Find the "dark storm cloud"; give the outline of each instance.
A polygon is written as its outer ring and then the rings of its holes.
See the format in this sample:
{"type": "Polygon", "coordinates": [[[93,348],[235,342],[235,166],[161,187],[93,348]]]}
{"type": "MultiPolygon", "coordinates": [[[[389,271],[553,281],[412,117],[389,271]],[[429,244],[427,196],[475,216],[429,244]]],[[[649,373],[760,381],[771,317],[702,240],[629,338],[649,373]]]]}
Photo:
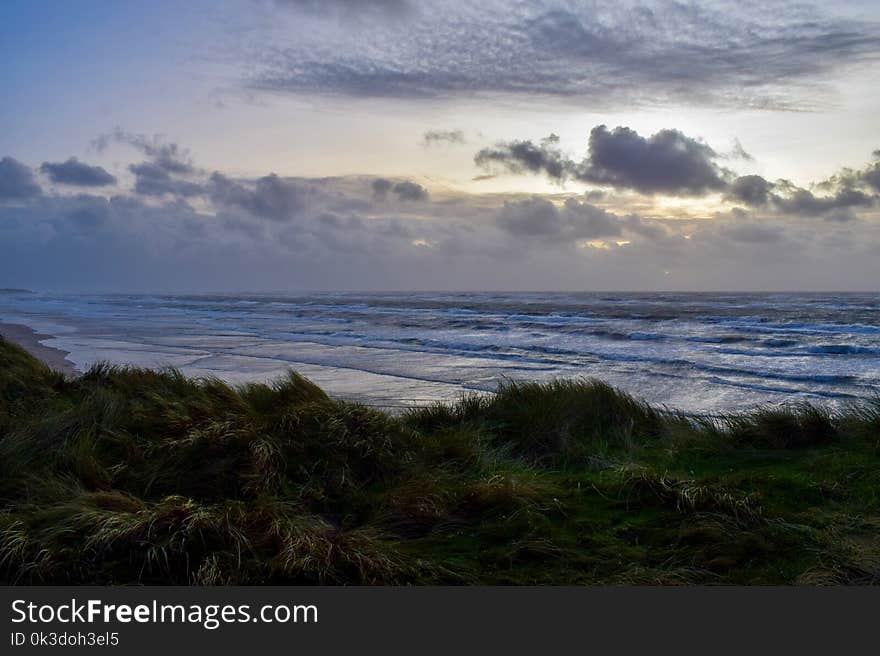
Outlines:
{"type": "Polygon", "coordinates": [[[36,180],[32,169],[13,158],[7,156],[0,159],[0,200],[8,199],[21,200],[35,197],[40,195],[42,191],[36,180]]]}
{"type": "Polygon", "coordinates": [[[424,133],[423,138],[423,144],[426,148],[432,145],[443,143],[454,144],[465,144],[465,136],[463,130],[429,130],[424,133]]]}
{"type": "Polygon", "coordinates": [[[308,191],[294,181],[282,178],[273,173],[246,184],[233,180],[218,172],[211,174],[209,186],[211,199],[215,206],[223,208],[236,208],[244,210],[254,216],[275,221],[287,221],[294,217],[304,206],[308,191]]]}
{"type": "Polygon", "coordinates": [[[699,195],[724,189],[728,172],[715,163],[718,154],[709,146],[676,130],[665,129],[645,138],[628,127],[617,127],[610,132],[603,124],[592,129],[589,139],[589,153],[582,162],[575,162],[562,153],[558,146],[559,138],[552,134],[537,145],[530,141],[512,141],[481,150],[475,155],[475,163],[485,168],[498,165],[513,173],[543,173],[553,180],[559,182],[570,179],[623,189],[631,189],[644,194],[699,195]]]}
{"type": "MultiPolygon", "coordinates": [[[[880,29],[876,23],[846,19],[835,14],[832,5],[813,6],[787,1],[757,5],[724,0],[703,4],[658,0],[630,3],[545,0],[513,4],[499,0],[418,4],[418,21],[376,21],[368,33],[300,33],[254,53],[258,72],[249,82],[252,87],[276,92],[344,94],[354,96],[429,98],[499,93],[533,96],[578,97],[615,105],[684,98],[693,103],[739,106],[797,108],[812,103],[823,91],[818,82],[825,74],[855,62],[866,61],[880,53],[880,29]]],[[[368,3],[384,7],[384,16],[397,16],[403,9],[396,2],[368,3]]],[[[320,12],[325,3],[315,1],[290,4],[320,12]]],[[[336,11],[363,3],[328,3],[336,11]]]]}
{"type": "Polygon", "coordinates": [[[63,162],[56,163],[44,162],[39,169],[55,183],[77,186],[103,186],[115,184],[117,179],[100,166],[92,166],[79,161],[75,156],[63,162]]]}
{"type": "Polygon", "coordinates": [[[576,173],[577,178],[584,181],[621,188],[632,189],[646,194],[661,193],[676,195],[701,195],[707,192],[721,190],[727,185],[723,177],[727,174],[714,163],[717,153],[709,146],[685,135],[677,130],[663,129],[648,138],[638,135],[633,129],[617,126],[612,132],[602,125],[592,129],[589,140],[589,154],[576,173]]]}
{"type": "Polygon", "coordinates": [[[179,178],[173,175],[168,168],[154,162],[142,162],[142,163],[130,165],[129,170],[135,175],[135,192],[142,195],[155,196],[162,196],[167,194],[175,196],[191,197],[203,193],[203,189],[200,184],[179,178]]]}

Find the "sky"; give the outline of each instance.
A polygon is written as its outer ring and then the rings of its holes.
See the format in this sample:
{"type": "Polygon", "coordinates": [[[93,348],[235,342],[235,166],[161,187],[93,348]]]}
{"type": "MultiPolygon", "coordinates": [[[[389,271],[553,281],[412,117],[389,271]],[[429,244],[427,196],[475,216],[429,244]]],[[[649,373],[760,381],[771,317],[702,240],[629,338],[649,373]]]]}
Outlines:
{"type": "Polygon", "coordinates": [[[4,0],[0,14],[0,286],[63,291],[526,290],[877,290],[880,256],[880,4],[873,0],[813,4],[784,0],[631,1],[207,0],[145,2],[4,0]]]}

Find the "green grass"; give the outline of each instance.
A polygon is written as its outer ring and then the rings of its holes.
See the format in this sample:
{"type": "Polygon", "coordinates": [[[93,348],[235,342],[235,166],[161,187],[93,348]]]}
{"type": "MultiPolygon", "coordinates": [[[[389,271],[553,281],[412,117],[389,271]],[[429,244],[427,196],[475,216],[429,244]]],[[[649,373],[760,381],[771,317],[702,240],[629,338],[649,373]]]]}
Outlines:
{"type": "Polygon", "coordinates": [[[0,340],[0,584],[865,584],[880,581],[880,401],[833,412],[805,405],[712,419],[662,412],[596,381],[507,384],[493,397],[473,397],[396,416],[333,399],[295,373],[271,385],[229,386],[214,379],[192,380],[176,372],[97,366],[75,380],[54,373],[12,344],[0,340]]]}

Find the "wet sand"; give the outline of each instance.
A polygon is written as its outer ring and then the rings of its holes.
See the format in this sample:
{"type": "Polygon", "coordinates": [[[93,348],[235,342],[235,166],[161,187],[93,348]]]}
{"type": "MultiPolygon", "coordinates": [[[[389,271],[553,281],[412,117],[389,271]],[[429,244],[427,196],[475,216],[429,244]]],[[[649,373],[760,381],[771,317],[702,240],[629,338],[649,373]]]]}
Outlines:
{"type": "Polygon", "coordinates": [[[3,338],[15,343],[56,371],[75,376],[79,373],[72,362],[66,359],[69,352],[51,347],[41,344],[40,340],[51,338],[53,336],[37,333],[25,325],[13,324],[0,322],[0,334],[3,338]]]}

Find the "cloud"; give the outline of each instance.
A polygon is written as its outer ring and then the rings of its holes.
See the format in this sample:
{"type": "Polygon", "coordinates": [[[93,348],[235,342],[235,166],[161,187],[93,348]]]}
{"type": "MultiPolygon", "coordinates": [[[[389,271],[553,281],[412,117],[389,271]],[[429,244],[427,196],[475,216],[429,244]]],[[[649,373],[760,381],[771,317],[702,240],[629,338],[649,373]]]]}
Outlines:
{"type": "Polygon", "coordinates": [[[837,175],[832,177],[827,182],[829,186],[856,187],[866,187],[876,193],[880,193],[880,150],[875,150],[872,154],[874,161],[861,170],[845,169],[837,175]]]}
{"type": "Polygon", "coordinates": [[[575,164],[558,149],[559,136],[552,134],[535,144],[529,140],[517,140],[499,143],[495,147],[481,149],[475,156],[474,161],[477,166],[488,169],[496,165],[512,173],[543,173],[556,182],[561,182],[573,174],[575,164]]]}
{"type": "Polygon", "coordinates": [[[770,193],[774,186],[771,182],[758,175],[746,175],[736,178],[732,183],[727,191],[726,198],[735,202],[740,202],[752,207],[766,205],[770,198],[770,193]]]}
{"type": "Polygon", "coordinates": [[[101,196],[79,194],[66,200],[65,206],[62,212],[62,220],[68,221],[78,230],[84,232],[91,232],[103,226],[111,217],[110,201],[101,196]]]}
{"type": "Polygon", "coordinates": [[[396,184],[392,187],[392,192],[397,194],[399,200],[404,201],[424,201],[428,199],[429,195],[426,189],[419,184],[409,181],[403,181],[396,184]]]}
{"type": "Polygon", "coordinates": [[[537,145],[530,141],[515,140],[478,151],[474,162],[485,169],[497,164],[512,173],[543,173],[556,182],[562,182],[569,179],[622,189],[630,189],[644,194],[699,195],[724,189],[729,173],[714,162],[719,155],[708,145],[685,135],[678,130],[664,129],[648,137],[643,137],[630,128],[618,126],[610,132],[604,124],[591,129],[588,156],[579,163],[572,160],[558,148],[559,138],[552,134],[537,145]]]}
{"type": "Polygon", "coordinates": [[[423,136],[423,146],[428,147],[434,145],[443,143],[454,144],[463,144],[466,142],[463,130],[455,129],[457,130],[430,130],[425,132],[423,136]]]}
{"type": "MultiPolygon", "coordinates": [[[[799,216],[821,216],[832,212],[846,210],[861,207],[870,207],[876,200],[861,191],[849,188],[840,189],[834,195],[823,197],[817,197],[811,191],[796,187],[788,183],[777,183],[776,187],[783,189],[784,195],[773,194],[770,201],[783,213],[799,216]]],[[[840,221],[843,215],[837,214],[835,219],[840,221]]]]}
{"type": "Polygon", "coordinates": [[[173,142],[168,142],[160,135],[149,136],[128,132],[117,126],[113,131],[100,135],[92,141],[92,145],[98,152],[102,152],[112,143],[119,143],[132,146],[146,156],[146,161],[129,165],[128,169],[135,177],[134,191],[139,195],[158,197],[169,195],[180,198],[194,197],[206,193],[203,185],[192,178],[203,178],[206,172],[195,167],[189,150],[173,142]]]}
{"type": "Polygon", "coordinates": [[[380,178],[373,181],[371,185],[373,192],[373,197],[377,200],[385,200],[389,191],[391,190],[393,183],[386,179],[380,178]]]}
{"type": "Polygon", "coordinates": [[[784,237],[784,232],[780,226],[764,225],[753,223],[745,223],[726,226],[721,230],[722,234],[727,236],[735,241],[749,243],[771,243],[781,241],[784,237]]]}
{"type": "Polygon", "coordinates": [[[546,199],[537,197],[525,200],[505,203],[498,214],[497,225],[510,234],[519,237],[569,241],[594,239],[622,235],[621,222],[614,215],[592,205],[572,199],[567,199],[560,208],[546,199]]]}
{"type": "Polygon", "coordinates": [[[408,16],[413,9],[412,3],[408,0],[274,0],[279,7],[300,11],[320,17],[359,18],[374,16],[381,18],[400,18],[408,16]]]}
{"type": "Polygon", "coordinates": [[[152,162],[141,162],[143,163],[129,165],[129,170],[135,175],[135,192],[142,195],[157,196],[170,195],[188,197],[195,196],[204,192],[202,186],[196,183],[180,179],[172,175],[171,171],[175,170],[152,162]]]}
{"type": "Polygon", "coordinates": [[[621,220],[627,232],[644,237],[652,241],[657,241],[670,236],[670,230],[664,226],[662,222],[654,220],[652,221],[645,220],[638,216],[634,215],[630,215],[621,220]]]}
{"type": "Polygon", "coordinates": [[[873,154],[876,161],[861,173],[861,179],[876,192],[880,193],[880,150],[875,150],[873,154]]]}
{"type": "Polygon", "coordinates": [[[84,186],[88,187],[112,185],[116,183],[116,178],[100,166],[91,166],[80,161],[74,156],[63,162],[56,163],[44,162],[39,169],[56,183],[74,186],[84,186]]]}
{"type": "Polygon", "coordinates": [[[741,176],[732,182],[726,193],[726,199],[755,208],[765,208],[781,214],[799,217],[815,217],[822,216],[830,220],[841,222],[855,219],[853,210],[870,208],[879,202],[877,194],[872,193],[870,178],[866,178],[863,172],[854,172],[850,170],[817,184],[814,187],[830,191],[828,195],[818,196],[810,190],[799,187],[786,180],[771,182],[758,175],[741,176]]]}
{"type": "Polygon", "coordinates": [[[713,163],[718,154],[709,146],[685,135],[678,130],[664,129],[647,138],[640,136],[631,128],[619,127],[610,132],[603,124],[592,129],[589,140],[589,154],[577,172],[577,178],[584,181],[621,188],[632,189],[646,194],[663,193],[674,195],[701,195],[707,192],[722,190],[726,185],[725,178],[726,172],[713,163]]]}
{"type": "Polygon", "coordinates": [[[411,201],[415,202],[428,200],[429,194],[425,188],[417,183],[409,181],[402,181],[395,183],[389,180],[382,178],[377,178],[371,184],[374,199],[380,201],[386,200],[389,192],[396,194],[399,201],[411,201]]]}
{"type": "Polygon", "coordinates": [[[28,199],[40,195],[42,191],[31,168],[24,165],[12,157],[7,156],[0,159],[0,200],[10,199],[15,200],[28,199]]]}
{"type": "Polygon", "coordinates": [[[740,139],[734,138],[734,146],[729,156],[734,159],[737,159],[749,162],[755,161],[755,158],[751,154],[746,151],[739,140],[740,139]]]}
{"type": "MultiPolygon", "coordinates": [[[[359,28],[315,31],[299,20],[277,38],[267,38],[248,63],[250,88],[297,94],[340,94],[359,97],[440,98],[506,94],[522,97],[556,97],[615,107],[682,99],[697,104],[759,108],[810,108],[831,91],[820,82],[828,73],[875,57],[880,49],[880,25],[843,17],[831,6],[782,1],[759,6],[724,0],[708,3],[685,3],[674,0],[647,0],[638,2],[538,0],[512,4],[499,0],[474,3],[459,1],[420,4],[417,21],[375,20],[368,31],[359,28]]],[[[348,14],[361,2],[286,2],[310,13],[348,14]]],[[[405,2],[364,2],[364,13],[392,20],[405,13],[405,2]]]]}
{"type": "Polygon", "coordinates": [[[149,158],[151,163],[171,174],[188,174],[194,172],[191,156],[188,150],[173,142],[167,142],[159,135],[148,137],[144,135],[131,133],[117,127],[112,132],[100,135],[91,143],[99,153],[106,149],[111,142],[122,143],[133,146],[149,158]]]}
{"type": "Polygon", "coordinates": [[[552,202],[535,196],[533,199],[514,202],[507,202],[499,213],[497,221],[501,228],[514,235],[533,236],[545,236],[550,235],[557,236],[563,229],[563,224],[558,209],[552,202]]]}
{"type": "Polygon", "coordinates": [[[210,197],[214,204],[222,208],[236,208],[244,210],[254,216],[275,221],[287,221],[294,217],[305,206],[305,198],[308,192],[294,181],[281,178],[273,173],[246,184],[233,180],[216,171],[210,177],[210,197]]]}

